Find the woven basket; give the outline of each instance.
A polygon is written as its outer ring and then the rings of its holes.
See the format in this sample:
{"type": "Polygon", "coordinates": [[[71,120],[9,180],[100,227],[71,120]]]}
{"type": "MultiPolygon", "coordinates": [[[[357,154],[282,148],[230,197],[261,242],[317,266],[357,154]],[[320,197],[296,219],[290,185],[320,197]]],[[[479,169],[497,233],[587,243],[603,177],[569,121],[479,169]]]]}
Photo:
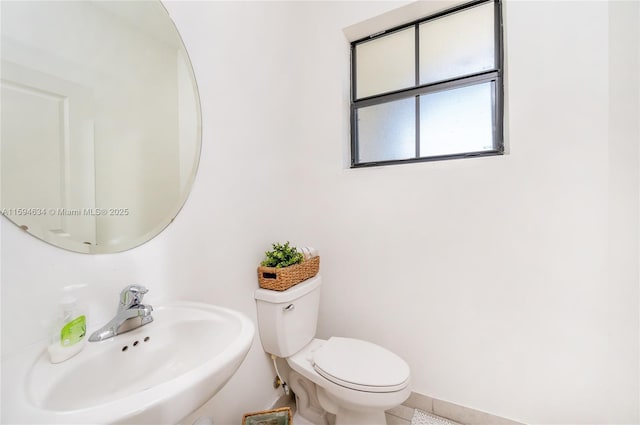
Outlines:
{"type": "Polygon", "coordinates": [[[262,288],[279,291],[283,291],[299,283],[316,275],[319,271],[320,257],[316,256],[301,263],[286,267],[281,268],[258,266],[258,276],[259,286],[262,288]]]}

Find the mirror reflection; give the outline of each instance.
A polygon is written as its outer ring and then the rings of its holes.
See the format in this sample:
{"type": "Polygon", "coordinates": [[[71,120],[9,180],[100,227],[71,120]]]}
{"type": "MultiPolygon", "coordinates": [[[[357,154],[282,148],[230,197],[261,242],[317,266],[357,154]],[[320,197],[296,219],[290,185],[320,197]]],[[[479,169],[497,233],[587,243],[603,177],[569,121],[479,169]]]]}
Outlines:
{"type": "Polygon", "coordinates": [[[187,198],[197,167],[200,151],[200,113],[198,96],[191,65],[177,30],[159,1],[1,1],[1,207],[3,215],[34,236],[65,249],[88,253],[118,252],[137,246],[152,238],[171,222],[187,198]]]}

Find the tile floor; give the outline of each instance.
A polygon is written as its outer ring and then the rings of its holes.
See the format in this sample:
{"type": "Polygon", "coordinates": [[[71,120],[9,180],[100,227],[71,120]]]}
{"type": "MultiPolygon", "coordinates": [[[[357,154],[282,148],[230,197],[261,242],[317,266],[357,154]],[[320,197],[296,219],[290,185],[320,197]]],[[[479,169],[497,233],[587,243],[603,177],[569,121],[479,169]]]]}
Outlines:
{"type": "MultiPolygon", "coordinates": [[[[386,412],[387,425],[411,425],[413,416],[416,414],[416,409],[401,405],[386,412]]],[[[418,416],[420,420],[416,422],[421,425],[460,425],[459,423],[451,421],[447,419],[439,417],[429,413],[419,411],[418,416]]],[[[302,417],[296,412],[293,417],[293,423],[296,425],[315,425],[302,417]]],[[[295,409],[295,403],[289,406],[295,409]]]]}
{"type": "Polygon", "coordinates": [[[387,425],[412,425],[412,419],[416,414],[416,423],[422,425],[461,425],[458,423],[435,415],[431,413],[424,412],[404,405],[400,405],[386,412],[387,425]]]}
{"type": "MultiPolygon", "coordinates": [[[[419,412],[414,425],[459,425],[463,424],[486,425],[525,425],[522,423],[498,417],[493,415],[415,393],[412,393],[409,399],[403,404],[387,411],[386,415],[387,425],[411,425],[414,415],[419,412]]],[[[283,396],[274,407],[281,407],[288,406],[292,408],[295,425],[314,425],[295,412],[295,400],[283,396]]]]}

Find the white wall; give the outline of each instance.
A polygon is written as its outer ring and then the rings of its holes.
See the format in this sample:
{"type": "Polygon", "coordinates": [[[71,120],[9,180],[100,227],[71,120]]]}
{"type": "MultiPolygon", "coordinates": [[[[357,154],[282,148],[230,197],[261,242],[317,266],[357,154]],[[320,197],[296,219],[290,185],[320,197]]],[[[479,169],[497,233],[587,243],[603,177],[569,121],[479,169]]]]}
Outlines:
{"type": "MultiPolygon", "coordinates": [[[[505,5],[508,66],[508,156],[352,170],[346,168],[348,153],[349,52],[341,29],[401,5],[381,2],[171,2],[166,5],[181,32],[195,68],[203,106],[203,149],[200,169],[191,197],[173,224],[157,238],[139,248],[122,254],[89,256],[64,252],[30,238],[2,219],[2,348],[5,355],[44,338],[40,324],[51,308],[51,293],[66,284],[88,282],[93,324],[107,320],[121,286],[135,281],[150,286],[149,301],[158,303],[167,297],[208,301],[235,308],[254,318],[255,267],[272,240],[314,245],[321,250],[324,283],[319,336],[348,335],[382,343],[406,358],[413,371],[414,391],[529,423],[637,423],[639,390],[638,243],[638,129],[632,122],[638,115],[638,100],[618,88],[627,74],[630,92],[637,92],[637,59],[630,71],[622,58],[637,47],[637,40],[615,28],[628,28],[633,21],[618,22],[627,13],[601,2],[513,2],[505,5]]],[[[271,388],[272,371],[257,339],[247,359],[231,382],[199,413],[212,415],[217,424],[238,423],[243,412],[265,407],[279,394],[271,388]]]]}
{"type": "MultiPolygon", "coordinates": [[[[307,115],[312,123],[299,138],[310,146],[304,160],[310,177],[308,202],[320,216],[305,237],[322,248],[325,283],[320,325],[322,335],[353,335],[384,344],[405,357],[412,367],[415,391],[528,423],[638,423],[638,406],[638,195],[637,62],[629,61],[637,49],[637,20],[621,20],[623,14],[617,8],[637,8],[637,3],[571,2],[510,2],[505,5],[508,84],[507,132],[508,156],[356,170],[342,169],[347,129],[346,109],[334,106],[346,102],[347,77],[308,88],[305,98],[317,102],[307,115]]],[[[337,67],[347,69],[347,59],[332,52],[344,47],[335,34],[342,13],[306,13],[324,33],[306,38],[319,66],[304,70],[308,81],[319,81],[337,67]]]]}
{"type": "MultiPolygon", "coordinates": [[[[637,44],[637,21],[620,19],[638,4],[587,2],[516,2],[505,5],[508,78],[508,156],[357,170],[348,170],[348,47],[341,29],[400,5],[376,2],[283,3],[201,6],[208,27],[191,26],[182,30],[195,63],[200,56],[197,40],[208,39],[201,55],[211,57],[210,71],[218,81],[233,85],[237,91],[201,86],[203,93],[215,88],[220,111],[220,140],[227,140],[226,129],[240,141],[247,131],[265,142],[265,150],[240,149],[245,155],[284,154],[289,186],[272,186],[273,206],[288,198],[281,191],[295,188],[289,202],[275,209],[289,212],[287,229],[272,227],[267,238],[289,238],[297,244],[312,244],[321,249],[325,283],[320,323],[320,336],[347,335],[369,339],[391,348],[409,360],[418,392],[526,422],[535,423],[638,423],[638,261],[638,175],[638,99],[633,97],[639,66],[628,56],[637,44]]],[[[266,177],[260,169],[248,174],[266,177]]]]}

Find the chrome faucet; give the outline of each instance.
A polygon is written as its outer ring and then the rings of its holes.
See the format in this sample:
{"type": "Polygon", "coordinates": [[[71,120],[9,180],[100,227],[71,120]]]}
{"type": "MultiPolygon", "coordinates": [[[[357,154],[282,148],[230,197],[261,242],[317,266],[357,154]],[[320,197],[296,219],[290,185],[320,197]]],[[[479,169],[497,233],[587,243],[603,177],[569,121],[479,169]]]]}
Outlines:
{"type": "Polygon", "coordinates": [[[149,291],[146,287],[139,285],[129,285],[122,290],[120,294],[120,299],[116,316],[105,325],[93,333],[89,338],[90,342],[102,341],[145,325],[153,321],[151,314],[153,310],[152,306],[141,304],[143,297],[149,291]]]}

